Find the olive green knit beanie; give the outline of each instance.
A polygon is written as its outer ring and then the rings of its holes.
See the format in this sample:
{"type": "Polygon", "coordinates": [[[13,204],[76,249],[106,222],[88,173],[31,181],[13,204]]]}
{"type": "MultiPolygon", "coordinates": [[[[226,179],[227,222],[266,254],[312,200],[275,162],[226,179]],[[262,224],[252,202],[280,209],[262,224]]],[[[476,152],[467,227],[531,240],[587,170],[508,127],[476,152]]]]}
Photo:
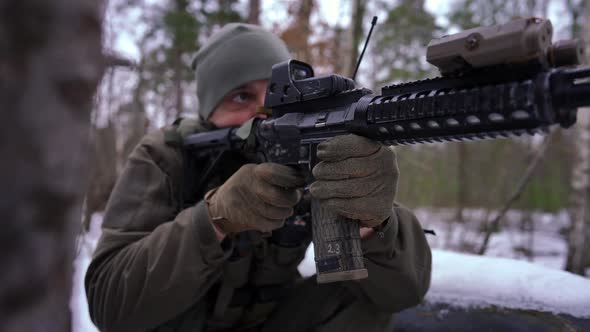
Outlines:
{"type": "Polygon", "coordinates": [[[207,120],[215,108],[226,94],[234,89],[251,81],[270,78],[272,65],[289,59],[290,55],[285,44],[281,39],[270,32],[258,26],[240,23],[230,23],[214,34],[198,52],[193,61],[192,65],[196,72],[197,94],[199,101],[199,115],[203,120],[207,120]]]}

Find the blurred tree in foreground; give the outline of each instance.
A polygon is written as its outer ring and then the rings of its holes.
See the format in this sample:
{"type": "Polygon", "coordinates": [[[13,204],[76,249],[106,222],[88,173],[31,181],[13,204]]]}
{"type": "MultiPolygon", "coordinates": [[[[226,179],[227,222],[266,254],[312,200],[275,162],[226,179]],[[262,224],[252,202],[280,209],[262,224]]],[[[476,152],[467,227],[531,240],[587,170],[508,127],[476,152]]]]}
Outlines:
{"type": "Polygon", "coordinates": [[[101,45],[101,2],[88,0],[21,1],[1,0],[0,5],[0,97],[4,119],[0,133],[2,145],[0,150],[4,158],[1,175],[3,187],[7,192],[2,201],[3,228],[0,237],[2,280],[0,284],[0,331],[69,331],[71,322],[69,310],[75,235],[79,226],[82,196],[86,184],[88,140],[90,122],[91,100],[101,76],[103,61],[101,45]]]}

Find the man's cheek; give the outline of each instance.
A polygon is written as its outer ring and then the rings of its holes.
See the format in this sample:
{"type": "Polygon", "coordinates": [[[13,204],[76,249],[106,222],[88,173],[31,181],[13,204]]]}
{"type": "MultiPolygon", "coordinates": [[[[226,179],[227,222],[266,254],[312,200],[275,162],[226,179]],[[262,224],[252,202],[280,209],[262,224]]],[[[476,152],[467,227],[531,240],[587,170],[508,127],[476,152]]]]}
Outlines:
{"type": "Polygon", "coordinates": [[[237,112],[235,113],[230,113],[224,116],[223,120],[222,121],[225,127],[235,126],[239,126],[241,125],[253,117],[254,114],[252,114],[248,112],[237,112]]]}

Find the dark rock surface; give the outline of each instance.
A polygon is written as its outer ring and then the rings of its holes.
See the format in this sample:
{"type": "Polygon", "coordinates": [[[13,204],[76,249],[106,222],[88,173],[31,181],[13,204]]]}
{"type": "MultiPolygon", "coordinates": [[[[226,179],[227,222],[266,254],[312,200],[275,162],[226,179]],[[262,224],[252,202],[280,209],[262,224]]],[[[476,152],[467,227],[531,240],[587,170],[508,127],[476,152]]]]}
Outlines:
{"type": "Polygon", "coordinates": [[[514,309],[493,306],[477,308],[477,307],[470,308],[454,307],[448,304],[440,303],[435,304],[426,302],[416,307],[404,310],[396,315],[392,331],[399,332],[453,332],[482,331],[538,332],[577,331],[581,332],[590,331],[590,318],[578,318],[568,315],[530,310],[514,309]]]}

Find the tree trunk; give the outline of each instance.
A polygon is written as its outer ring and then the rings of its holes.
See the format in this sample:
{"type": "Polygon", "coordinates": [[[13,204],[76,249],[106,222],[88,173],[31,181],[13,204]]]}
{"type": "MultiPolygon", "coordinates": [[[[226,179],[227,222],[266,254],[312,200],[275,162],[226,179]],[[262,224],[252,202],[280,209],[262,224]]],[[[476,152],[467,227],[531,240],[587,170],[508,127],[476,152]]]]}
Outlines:
{"type": "Polygon", "coordinates": [[[457,146],[458,151],[457,168],[457,207],[455,220],[459,223],[463,224],[464,220],[463,215],[463,211],[467,204],[467,193],[469,186],[467,164],[467,155],[468,157],[467,145],[465,145],[469,143],[459,143],[457,146]]]}
{"type": "Polygon", "coordinates": [[[181,117],[184,110],[183,101],[184,95],[184,91],[182,83],[183,79],[184,67],[185,65],[182,60],[182,53],[181,49],[177,47],[174,51],[173,68],[174,66],[174,77],[173,79],[175,99],[175,113],[171,116],[166,123],[170,123],[175,120],[181,117]]]}
{"type": "Polygon", "coordinates": [[[309,39],[311,35],[312,30],[310,24],[311,13],[313,12],[314,6],[314,0],[301,0],[299,9],[297,13],[297,24],[298,22],[300,32],[305,40],[305,46],[299,50],[301,58],[304,62],[308,63],[312,63],[312,58],[311,51],[309,47],[309,39]]]}
{"type": "MultiPolygon", "coordinates": [[[[453,236],[455,225],[455,223],[464,224],[464,210],[466,206],[468,186],[467,157],[468,153],[466,143],[456,143],[457,153],[457,175],[456,179],[457,187],[456,206],[455,215],[447,220],[447,230],[445,234],[444,247],[446,249],[452,249],[453,236]]],[[[462,225],[463,228],[468,226],[462,225]]]]}
{"type": "MultiPolygon", "coordinates": [[[[568,243],[568,254],[565,269],[576,274],[584,275],[586,267],[590,266],[590,150],[590,108],[580,108],[578,112],[578,123],[576,124],[573,143],[576,149],[574,156],[572,184],[569,212],[571,222],[568,243]]],[[[590,6],[586,5],[584,11],[585,21],[583,37],[587,40],[590,40],[590,6]]],[[[587,64],[590,60],[590,55],[588,55],[590,48],[586,43],[587,64]]]]}
{"type": "Polygon", "coordinates": [[[87,0],[72,1],[68,0],[39,1],[35,0],[0,0],[0,102],[3,112],[0,153],[3,157],[0,175],[4,194],[1,201],[0,264],[1,269],[0,296],[0,331],[67,331],[71,329],[69,306],[72,283],[72,264],[76,234],[80,226],[82,196],[86,188],[86,177],[91,101],[102,72],[101,31],[101,1],[87,0]]]}
{"type": "Polygon", "coordinates": [[[351,12],[352,12],[350,32],[350,51],[348,61],[346,74],[348,77],[352,77],[354,73],[356,68],[356,64],[359,56],[359,50],[358,50],[361,40],[363,32],[363,19],[366,6],[365,2],[360,0],[353,0],[351,4],[352,5],[351,12]]]}
{"type": "Polygon", "coordinates": [[[82,224],[85,232],[90,229],[91,217],[93,213],[104,210],[109,197],[117,179],[117,158],[116,135],[115,127],[110,120],[106,128],[92,128],[94,146],[90,150],[90,154],[89,158],[92,162],[88,169],[89,177],[88,189],[86,193],[85,206],[82,224]]]}
{"type": "Polygon", "coordinates": [[[280,36],[285,42],[294,55],[294,58],[313,65],[312,53],[310,48],[309,41],[312,31],[310,24],[310,18],[314,8],[314,0],[302,0],[297,2],[292,3],[289,8],[289,14],[293,15],[294,19],[290,26],[282,32],[280,36]]]}
{"type": "MultiPolygon", "coordinates": [[[[183,81],[183,76],[186,65],[183,61],[183,42],[182,38],[184,37],[177,27],[173,36],[173,44],[171,57],[173,72],[173,76],[174,96],[175,100],[174,105],[174,112],[170,114],[167,114],[167,118],[166,123],[170,123],[176,119],[180,118],[184,110],[183,100],[184,96],[183,81]]],[[[187,13],[187,9],[189,4],[188,0],[175,0],[175,10],[179,13],[187,13]]]]}
{"type": "MultiPolygon", "coordinates": [[[[333,49],[336,54],[345,54],[342,43],[345,34],[345,30],[339,26],[334,27],[334,40],[333,49]]],[[[344,73],[345,60],[332,58],[333,70],[334,73],[343,75],[347,75],[347,73],[344,73]]]]}
{"type": "Polygon", "coordinates": [[[260,24],[259,20],[260,14],[260,0],[249,0],[249,9],[247,22],[251,24],[259,25],[260,24]]]}

